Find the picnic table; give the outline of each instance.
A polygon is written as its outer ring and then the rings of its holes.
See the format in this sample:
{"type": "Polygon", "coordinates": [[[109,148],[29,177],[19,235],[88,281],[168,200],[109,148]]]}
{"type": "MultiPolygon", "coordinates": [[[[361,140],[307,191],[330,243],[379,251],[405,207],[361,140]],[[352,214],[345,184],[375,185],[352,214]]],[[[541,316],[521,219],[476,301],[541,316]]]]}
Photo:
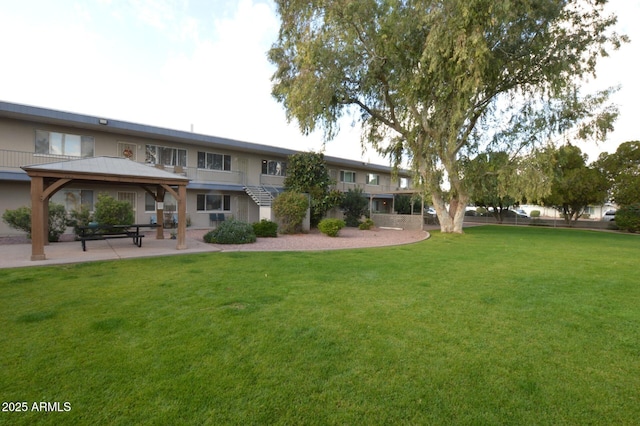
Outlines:
{"type": "Polygon", "coordinates": [[[142,247],[142,239],[145,235],[140,232],[141,228],[156,228],[158,224],[142,224],[120,225],[110,225],[92,224],[88,226],[79,226],[78,229],[79,233],[78,238],[81,242],[82,249],[86,252],[86,241],[93,240],[102,240],[124,238],[132,238],[134,244],[138,247],[142,247]]]}

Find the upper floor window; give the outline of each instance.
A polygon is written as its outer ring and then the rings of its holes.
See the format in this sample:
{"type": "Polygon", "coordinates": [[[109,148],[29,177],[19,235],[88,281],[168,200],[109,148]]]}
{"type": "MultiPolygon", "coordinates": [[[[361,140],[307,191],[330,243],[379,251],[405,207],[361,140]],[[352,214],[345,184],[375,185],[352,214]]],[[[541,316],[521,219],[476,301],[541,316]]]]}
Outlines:
{"type": "Polygon", "coordinates": [[[231,171],[231,156],[227,155],[204,152],[198,152],[198,168],[203,169],[231,171]]]}
{"type": "Polygon", "coordinates": [[[366,184],[373,185],[379,185],[380,183],[380,176],[377,174],[367,174],[366,179],[366,184]]]}
{"type": "Polygon", "coordinates": [[[278,161],[266,160],[262,160],[262,174],[265,174],[277,176],[286,176],[286,162],[278,161]]]}
{"type": "Polygon", "coordinates": [[[399,181],[401,190],[402,189],[408,189],[409,187],[409,179],[405,177],[401,177],[399,181]]]}
{"type": "Polygon", "coordinates": [[[85,136],[37,130],[35,142],[35,153],[40,154],[48,154],[69,156],[82,157],[94,157],[94,138],[90,136],[85,136]]]}
{"type": "Polygon", "coordinates": [[[341,170],[340,173],[340,182],[351,183],[355,183],[356,181],[356,173],[352,171],[347,171],[341,170]]]}
{"type": "Polygon", "coordinates": [[[167,147],[152,145],[146,145],[146,162],[152,164],[158,164],[172,166],[179,166],[186,167],[187,163],[187,150],[167,147]]]}

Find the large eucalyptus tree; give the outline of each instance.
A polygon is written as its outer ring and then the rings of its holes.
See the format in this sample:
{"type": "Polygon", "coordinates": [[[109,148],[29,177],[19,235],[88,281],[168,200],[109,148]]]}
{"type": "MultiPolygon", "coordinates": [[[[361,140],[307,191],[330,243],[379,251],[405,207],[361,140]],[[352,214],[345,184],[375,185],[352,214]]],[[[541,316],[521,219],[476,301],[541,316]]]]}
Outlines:
{"type": "Polygon", "coordinates": [[[611,31],[617,19],[602,12],[607,0],[276,0],[281,25],[278,39],[269,52],[269,60],[278,67],[273,76],[273,95],[284,105],[289,120],[296,120],[304,134],[320,128],[328,141],[339,132],[339,120],[345,114],[357,114],[364,130],[362,141],[388,156],[395,166],[408,159],[426,193],[431,195],[443,232],[461,232],[465,208],[469,198],[461,163],[494,144],[514,150],[547,141],[551,135],[563,133],[577,125],[581,135],[603,136],[617,114],[615,108],[605,107],[608,91],[589,96],[580,95],[581,81],[594,74],[596,60],[610,49],[616,49],[625,38],[611,31]]]}

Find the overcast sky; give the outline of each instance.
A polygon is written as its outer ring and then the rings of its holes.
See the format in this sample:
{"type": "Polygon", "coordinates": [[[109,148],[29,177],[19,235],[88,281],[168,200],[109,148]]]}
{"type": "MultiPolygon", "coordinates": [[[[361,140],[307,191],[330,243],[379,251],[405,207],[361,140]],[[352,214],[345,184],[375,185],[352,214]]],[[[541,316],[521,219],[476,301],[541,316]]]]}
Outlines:
{"type": "MultiPolygon", "coordinates": [[[[279,25],[273,1],[264,0],[0,0],[0,100],[182,130],[305,151],[322,149],[322,135],[301,136],[295,123],[287,124],[283,108],[270,96],[272,68],[265,54],[276,39],[279,25]]],[[[595,87],[623,86],[612,100],[620,106],[621,116],[607,142],[598,146],[578,145],[594,159],[601,150],[612,152],[622,142],[639,139],[637,108],[640,91],[637,75],[640,39],[640,0],[611,0],[610,10],[619,15],[618,31],[629,35],[633,41],[601,62],[595,87]]],[[[358,129],[351,127],[351,119],[345,119],[339,137],[326,145],[325,154],[383,164],[388,163],[371,151],[361,154],[358,129]]]]}

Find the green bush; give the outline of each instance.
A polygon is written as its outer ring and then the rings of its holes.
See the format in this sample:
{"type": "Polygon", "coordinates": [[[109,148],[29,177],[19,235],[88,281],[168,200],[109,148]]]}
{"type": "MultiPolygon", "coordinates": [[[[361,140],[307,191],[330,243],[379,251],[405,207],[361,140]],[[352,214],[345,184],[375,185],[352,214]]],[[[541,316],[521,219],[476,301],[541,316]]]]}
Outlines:
{"type": "Polygon", "coordinates": [[[302,224],[309,207],[309,201],[306,195],[295,191],[286,191],[278,196],[274,201],[272,207],[276,218],[280,220],[281,224],[280,232],[284,234],[293,234],[302,232],[302,224]]]}
{"type": "Polygon", "coordinates": [[[634,233],[640,230],[640,203],[632,204],[631,205],[625,206],[617,210],[615,216],[615,223],[618,228],[630,232],[634,233]]]}
{"type": "Polygon", "coordinates": [[[95,205],[95,209],[94,220],[102,225],[129,225],[134,223],[134,217],[133,208],[129,202],[125,201],[119,201],[106,194],[98,194],[98,200],[95,205]]]}
{"type": "Polygon", "coordinates": [[[530,217],[533,218],[539,218],[541,213],[540,212],[539,210],[532,210],[530,213],[530,217]]]}
{"type": "Polygon", "coordinates": [[[345,195],[341,207],[345,217],[346,225],[350,227],[355,227],[359,226],[361,217],[368,213],[368,207],[369,203],[366,197],[364,196],[361,188],[357,188],[353,190],[349,189],[345,195]]]}
{"type": "Polygon", "coordinates": [[[80,235],[79,227],[84,226],[88,226],[88,224],[94,220],[91,213],[87,206],[82,205],[79,210],[75,210],[71,211],[70,215],[69,226],[73,226],[75,235],[80,235]]]}
{"type": "MultiPolygon", "coordinates": [[[[48,227],[48,242],[54,242],[58,241],[60,236],[64,233],[68,225],[68,221],[66,215],[66,211],[63,205],[49,202],[48,227]]],[[[2,217],[3,221],[13,228],[26,232],[28,237],[31,238],[31,207],[24,206],[14,210],[6,210],[2,217]]]]}
{"type": "Polygon", "coordinates": [[[369,218],[367,218],[367,219],[360,223],[358,227],[361,230],[369,230],[374,226],[374,222],[369,218]]]}
{"type": "Polygon", "coordinates": [[[256,241],[256,235],[253,227],[251,224],[233,219],[222,222],[216,229],[205,234],[203,238],[205,242],[209,243],[226,244],[241,244],[252,243],[256,241]]]}
{"type": "Polygon", "coordinates": [[[48,224],[49,228],[48,233],[48,242],[54,242],[59,241],[59,237],[64,233],[69,224],[65,207],[61,204],[53,203],[49,203],[49,209],[48,224]]]}
{"type": "Polygon", "coordinates": [[[257,237],[277,237],[277,230],[278,226],[275,222],[263,219],[259,222],[253,223],[253,230],[257,237]]]}
{"type": "Polygon", "coordinates": [[[338,219],[323,219],[318,225],[319,230],[323,233],[331,237],[336,237],[341,229],[346,225],[344,220],[338,219]]]}
{"type": "Polygon", "coordinates": [[[14,210],[6,210],[3,214],[2,218],[4,222],[12,228],[26,232],[29,239],[31,235],[31,208],[26,206],[18,208],[14,210]]]}

